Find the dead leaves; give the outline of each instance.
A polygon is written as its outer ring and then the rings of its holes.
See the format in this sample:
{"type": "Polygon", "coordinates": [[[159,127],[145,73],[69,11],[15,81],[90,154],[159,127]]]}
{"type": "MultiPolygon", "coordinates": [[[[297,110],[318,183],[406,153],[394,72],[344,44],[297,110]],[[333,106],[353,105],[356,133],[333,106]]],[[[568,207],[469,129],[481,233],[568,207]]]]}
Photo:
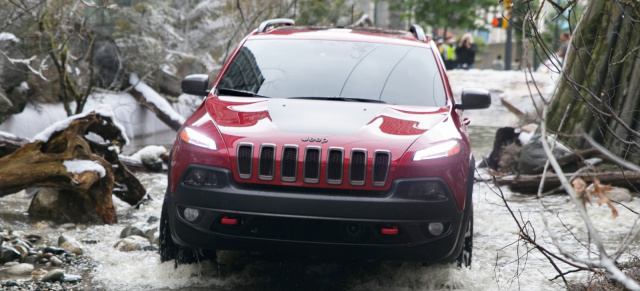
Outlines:
{"type": "Polygon", "coordinates": [[[611,200],[606,194],[606,192],[614,189],[615,188],[609,185],[601,185],[598,179],[594,179],[593,187],[587,187],[586,183],[583,179],[578,177],[572,181],[573,188],[578,198],[582,201],[584,206],[587,202],[591,204],[589,196],[592,195],[598,197],[598,205],[602,205],[604,202],[608,205],[612,212],[612,216],[615,218],[619,215],[611,200]]]}

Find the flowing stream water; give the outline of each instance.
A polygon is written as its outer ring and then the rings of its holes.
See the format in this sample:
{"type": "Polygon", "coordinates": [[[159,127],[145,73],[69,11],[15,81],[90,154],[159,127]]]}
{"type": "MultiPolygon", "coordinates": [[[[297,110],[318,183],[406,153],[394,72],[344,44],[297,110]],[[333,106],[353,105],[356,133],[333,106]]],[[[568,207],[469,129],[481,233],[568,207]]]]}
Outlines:
{"type": "MultiPolygon", "coordinates": [[[[16,230],[26,234],[36,234],[54,242],[62,234],[74,237],[83,243],[85,254],[95,262],[93,266],[67,268],[67,272],[81,274],[85,280],[80,284],[88,289],[107,290],[159,290],[168,289],[191,290],[231,289],[258,290],[270,289],[283,290],[329,289],[370,290],[382,289],[407,290],[560,290],[565,288],[561,279],[549,281],[558,274],[547,259],[535,250],[529,251],[524,243],[519,240],[517,225],[499,195],[500,190],[491,184],[477,182],[474,187],[474,238],[473,261],[471,269],[459,269],[453,265],[424,265],[417,263],[330,261],[318,259],[282,257],[257,257],[241,252],[220,251],[218,263],[208,261],[175,267],[173,262],[161,263],[157,251],[143,251],[123,252],[113,248],[124,226],[132,224],[145,230],[157,227],[163,197],[167,181],[166,174],[137,173],[152,199],[137,210],[115,198],[119,223],[115,225],[78,225],[68,230],[56,224],[45,224],[26,214],[30,200],[23,198],[24,192],[0,198],[0,229],[16,230]]],[[[585,245],[575,243],[575,237],[587,243],[585,226],[566,195],[552,195],[544,199],[545,210],[542,214],[550,220],[549,228],[557,233],[560,241],[565,248],[584,257],[590,254],[585,245]]],[[[608,207],[595,204],[587,208],[596,226],[602,231],[602,236],[611,251],[615,250],[617,244],[636,221],[637,215],[619,206],[620,216],[614,220],[608,207]]],[[[554,250],[541,218],[538,202],[529,195],[513,193],[503,187],[502,192],[518,219],[529,221],[535,230],[537,242],[544,247],[554,250]]],[[[491,149],[495,127],[470,127],[475,159],[491,149]]],[[[569,280],[585,280],[585,274],[578,273],[567,276],[569,280]]],[[[640,209],[640,202],[636,198],[626,205],[632,209],[640,209]]],[[[5,268],[0,267],[0,279],[8,278],[5,268]]],[[[566,264],[557,264],[564,271],[571,270],[566,264]]],[[[639,247],[635,243],[629,251],[637,252],[639,247]]],[[[33,280],[30,275],[19,280],[33,280]]],[[[487,177],[481,170],[477,175],[487,177]]]]}

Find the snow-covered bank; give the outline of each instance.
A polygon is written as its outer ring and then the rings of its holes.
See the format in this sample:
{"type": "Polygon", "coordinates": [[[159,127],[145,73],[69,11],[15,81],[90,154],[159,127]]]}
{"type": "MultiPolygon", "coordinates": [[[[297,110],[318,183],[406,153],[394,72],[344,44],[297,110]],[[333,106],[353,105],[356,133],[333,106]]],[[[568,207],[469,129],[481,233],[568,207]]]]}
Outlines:
{"type": "MultiPolygon", "coordinates": [[[[115,94],[97,93],[90,96],[84,108],[84,112],[89,112],[98,108],[104,104],[110,105],[113,110],[116,121],[124,127],[127,136],[131,139],[149,136],[159,133],[173,132],[173,130],[166,125],[154,114],[140,105],[130,94],[126,93],[115,94]]],[[[62,104],[33,104],[29,103],[21,114],[17,114],[12,116],[0,125],[0,131],[4,131],[19,137],[30,139],[55,122],[66,119],[67,115],[62,104]]],[[[188,96],[181,96],[178,103],[173,104],[172,109],[185,118],[192,113],[194,104],[198,104],[188,96]]]]}

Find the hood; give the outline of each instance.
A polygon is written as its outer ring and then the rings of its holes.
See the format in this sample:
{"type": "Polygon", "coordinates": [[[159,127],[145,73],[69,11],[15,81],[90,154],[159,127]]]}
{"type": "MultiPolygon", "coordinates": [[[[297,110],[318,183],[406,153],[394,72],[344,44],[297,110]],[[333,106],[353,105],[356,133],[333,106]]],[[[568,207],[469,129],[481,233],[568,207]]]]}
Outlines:
{"type": "Polygon", "coordinates": [[[450,108],[435,108],[411,106],[402,106],[374,103],[302,99],[257,98],[237,97],[213,97],[207,99],[206,107],[209,114],[218,126],[227,147],[234,148],[240,142],[250,142],[255,144],[270,143],[278,145],[313,143],[327,147],[362,148],[369,149],[373,148],[404,152],[418,137],[446,119],[450,108]]]}

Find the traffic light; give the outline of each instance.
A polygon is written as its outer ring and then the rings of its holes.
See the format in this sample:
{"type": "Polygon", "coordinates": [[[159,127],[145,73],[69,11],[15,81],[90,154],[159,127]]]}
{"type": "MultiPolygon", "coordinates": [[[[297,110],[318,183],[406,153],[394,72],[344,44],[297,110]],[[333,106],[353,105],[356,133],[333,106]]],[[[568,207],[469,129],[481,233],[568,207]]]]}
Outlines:
{"type": "Polygon", "coordinates": [[[498,27],[507,28],[509,24],[508,21],[508,19],[504,19],[503,17],[494,17],[493,21],[492,22],[492,26],[494,27],[498,27]]]}

